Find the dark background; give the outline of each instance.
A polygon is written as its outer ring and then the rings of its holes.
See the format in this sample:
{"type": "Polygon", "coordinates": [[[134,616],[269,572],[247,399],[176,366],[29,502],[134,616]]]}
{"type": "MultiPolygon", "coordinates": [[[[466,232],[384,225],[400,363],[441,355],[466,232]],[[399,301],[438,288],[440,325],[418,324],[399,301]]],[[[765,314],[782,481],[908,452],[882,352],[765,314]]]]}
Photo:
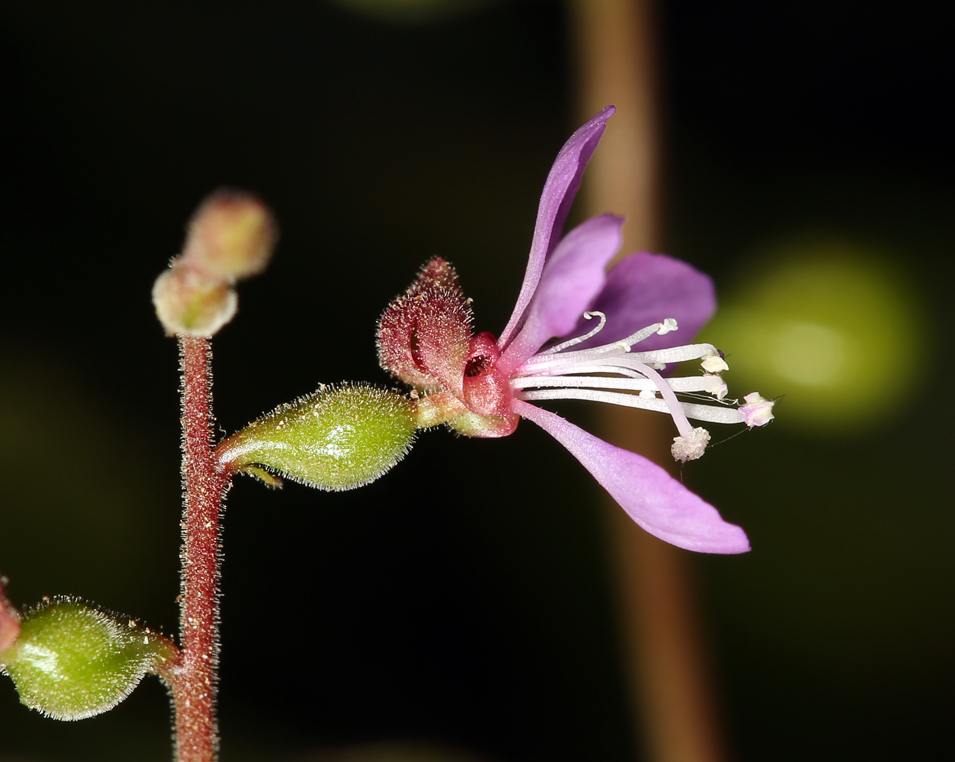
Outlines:
{"type": "MultiPolygon", "coordinates": [[[[0,216],[3,275],[0,347],[0,567],[18,604],[69,592],[175,631],[179,508],[176,349],[159,328],[148,301],[152,281],[181,245],[184,224],[202,197],[222,184],[256,191],[274,208],[283,236],[269,273],[240,287],[240,314],[216,339],[216,414],[227,432],[324,381],[388,381],[375,362],[374,327],[381,310],[433,254],[455,262],[483,330],[501,330],[518,290],[542,182],[558,149],[578,123],[565,8],[554,2],[499,2],[457,17],[414,23],[367,18],[326,2],[171,2],[6,3],[0,15],[0,89],[8,106],[0,128],[4,196],[0,216]]],[[[781,422],[709,455],[684,474],[687,482],[747,529],[756,550],[744,557],[695,557],[730,737],[740,761],[937,759],[949,745],[955,674],[952,541],[955,524],[947,466],[953,418],[942,382],[953,375],[948,287],[953,246],[953,11],[940,3],[837,3],[661,3],[660,34],[666,110],[668,250],[709,272],[729,293],[761,245],[807,230],[827,229],[879,245],[909,277],[925,316],[907,330],[932,336],[934,355],[914,360],[905,343],[887,342],[858,383],[886,390],[865,431],[819,432],[781,422]],[[916,388],[896,383],[896,370],[916,361],[923,381],[916,388]]],[[[428,432],[395,471],[359,492],[327,495],[291,485],[276,494],[243,479],[229,498],[225,535],[221,717],[224,759],[297,759],[314,749],[392,739],[420,739],[511,762],[632,759],[601,518],[586,473],[540,431],[526,424],[504,441],[456,440],[444,432],[428,432]]],[[[169,757],[166,699],[156,680],[148,680],[125,704],[104,717],[69,725],[46,720],[20,706],[11,687],[0,694],[0,760],[161,760],[169,757]]]]}

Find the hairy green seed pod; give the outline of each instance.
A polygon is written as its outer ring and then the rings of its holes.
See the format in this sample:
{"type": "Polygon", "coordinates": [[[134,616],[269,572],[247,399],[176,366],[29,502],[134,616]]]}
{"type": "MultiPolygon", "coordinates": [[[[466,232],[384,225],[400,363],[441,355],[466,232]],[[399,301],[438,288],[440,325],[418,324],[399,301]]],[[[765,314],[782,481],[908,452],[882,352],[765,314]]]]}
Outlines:
{"type": "Polygon", "coordinates": [[[70,597],[60,597],[46,600],[23,614],[19,636],[14,644],[0,655],[0,669],[13,679],[23,704],[55,719],[64,720],[79,720],[108,711],[127,697],[146,673],[175,658],[175,647],[165,637],[137,625],[133,621],[70,597]]]}
{"type": "Polygon", "coordinates": [[[281,406],[221,443],[216,452],[220,465],[235,472],[249,472],[269,480],[261,468],[320,489],[341,491],[356,488],[372,482],[396,464],[412,446],[416,429],[412,401],[397,393],[365,385],[347,384],[335,387],[323,387],[317,392],[281,406]]]}

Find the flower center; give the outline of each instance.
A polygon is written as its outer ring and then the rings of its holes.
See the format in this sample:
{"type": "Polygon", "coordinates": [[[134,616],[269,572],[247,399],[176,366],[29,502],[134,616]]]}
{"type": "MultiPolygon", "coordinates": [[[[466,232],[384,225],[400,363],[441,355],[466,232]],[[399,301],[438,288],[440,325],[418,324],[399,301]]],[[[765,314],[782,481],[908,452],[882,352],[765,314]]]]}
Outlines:
{"type": "Polygon", "coordinates": [[[513,395],[508,383],[508,379],[496,366],[500,353],[493,335],[485,332],[471,338],[464,368],[463,389],[463,401],[469,410],[480,415],[507,415],[510,411],[510,403],[513,395]]]}
{"type": "Polygon", "coordinates": [[[475,377],[483,375],[488,371],[493,363],[492,359],[486,355],[481,355],[467,360],[464,371],[464,377],[475,377]]]}

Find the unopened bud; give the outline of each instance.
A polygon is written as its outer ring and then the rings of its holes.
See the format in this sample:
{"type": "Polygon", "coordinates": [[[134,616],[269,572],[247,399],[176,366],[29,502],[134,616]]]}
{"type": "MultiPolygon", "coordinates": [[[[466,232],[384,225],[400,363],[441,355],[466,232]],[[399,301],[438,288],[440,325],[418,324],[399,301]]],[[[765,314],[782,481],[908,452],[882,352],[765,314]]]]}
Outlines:
{"type": "Polygon", "coordinates": [[[192,220],[183,258],[192,266],[213,277],[232,281],[261,273],[267,265],[276,239],[276,225],[267,207],[255,197],[244,193],[231,191],[218,191],[204,202],[192,220]]]}
{"type": "Polygon", "coordinates": [[[210,278],[202,272],[177,260],[169,269],[163,272],[155,282],[152,296],[157,315],[168,335],[212,336],[235,315],[237,304],[237,295],[227,281],[210,278]]]}
{"type": "Polygon", "coordinates": [[[73,598],[54,598],[24,613],[19,636],[14,644],[0,655],[0,668],[13,679],[22,703],[52,718],[63,720],[78,720],[108,711],[127,697],[147,672],[154,671],[175,658],[176,650],[170,641],[124,617],[117,616],[73,598]]]}
{"type": "Polygon", "coordinates": [[[260,473],[260,467],[323,490],[349,490],[372,482],[396,464],[412,446],[416,429],[412,401],[396,393],[364,385],[345,385],[337,387],[325,387],[292,403],[283,405],[222,442],[217,448],[216,455],[221,467],[236,472],[260,473]]]}

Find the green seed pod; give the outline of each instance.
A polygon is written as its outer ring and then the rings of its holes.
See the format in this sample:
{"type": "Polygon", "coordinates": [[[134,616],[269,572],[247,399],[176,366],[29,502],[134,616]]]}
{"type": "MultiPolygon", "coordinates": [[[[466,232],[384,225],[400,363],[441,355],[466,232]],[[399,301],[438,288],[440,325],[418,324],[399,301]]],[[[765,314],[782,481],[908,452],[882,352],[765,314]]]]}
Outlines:
{"type": "Polygon", "coordinates": [[[79,720],[108,711],[128,696],[144,675],[175,657],[175,647],[165,637],[137,625],[133,621],[70,597],[59,597],[47,600],[23,614],[19,636],[14,644],[0,655],[0,669],[13,679],[23,704],[55,719],[79,720]]]}
{"type": "Polygon", "coordinates": [[[220,466],[234,472],[249,472],[269,480],[262,468],[320,489],[342,491],[360,487],[375,480],[398,462],[412,446],[416,430],[412,401],[397,393],[365,385],[347,384],[336,387],[322,387],[317,392],[281,406],[221,443],[216,452],[220,466]]]}

